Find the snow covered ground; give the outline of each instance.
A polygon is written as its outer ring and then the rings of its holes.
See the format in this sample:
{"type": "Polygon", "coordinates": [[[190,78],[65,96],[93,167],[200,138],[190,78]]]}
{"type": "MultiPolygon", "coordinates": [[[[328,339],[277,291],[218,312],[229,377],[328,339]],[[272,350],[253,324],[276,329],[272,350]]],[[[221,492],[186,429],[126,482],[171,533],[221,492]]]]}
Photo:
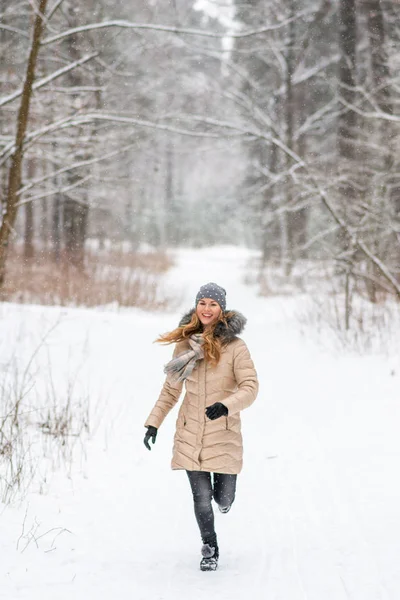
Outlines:
{"type": "Polygon", "coordinates": [[[76,393],[90,395],[92,436],[67,476],[65,468],[46,476],[45,493],[29,493],[20,506],[2,507],[0,545],[0,598],[7,600],[92,600],[174,600],[178,598],[232,600],[256,599],[283,600],[397,600],[400,596],[400,515],[399,356],[337,354],[300,335],[295,316],[296,300],[288,298],[261,298],[242,282],[250,251],[230,248],[177,252],[177,266],[168,274],[167,288],[184,298],[180,313],[147,314],[137,310],[109,311],[0,305],[0,368],[12,353],[27,358],[42,334],[56,324],[45,340],[46,351],[34,374],[38,393],[45,389],[49,374],[60,387],[74,375],[76,393]],[[242,311],[249,320],[244,336],[252,353],[260,378],[260,393],[257,402],[243,414],[244,469],[238,480],[237,500],[229,515],[215,514],[221,554],[219,571],[204,574],[198,570],[200,544],[186,474],[169,470],[176,410],[167,419],[150,454],[143,445],[144,421],[158,395],[163,379],[162,368],[172,350],[151,344],[157,335],[174,327],[181,312],[191,306],[199,285],[214,280],[228,289],[228,307],[242,311]]]}

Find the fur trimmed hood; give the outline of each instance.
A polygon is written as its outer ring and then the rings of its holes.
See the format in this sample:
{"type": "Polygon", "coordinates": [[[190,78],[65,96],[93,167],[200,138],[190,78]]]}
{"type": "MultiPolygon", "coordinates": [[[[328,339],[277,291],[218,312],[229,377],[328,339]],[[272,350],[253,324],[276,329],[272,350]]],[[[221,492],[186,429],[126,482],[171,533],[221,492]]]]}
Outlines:
{"type": "MultiPolygon", "coordinates": [[[[229,317],[227,318],[227,322],[226,326],[222,321],[218,323],[215,329],[215,336],[221,339],[224,344],[228,344],[237,338],[237,336],[241,334],[246,324],[247,320],[240,312],[227,310],[226,313],[234,313],[229,317]]],[[[183,316],[179,323],[180,327],[188,324],[191,320],[195,309],[192,309],[183,316]]]]}

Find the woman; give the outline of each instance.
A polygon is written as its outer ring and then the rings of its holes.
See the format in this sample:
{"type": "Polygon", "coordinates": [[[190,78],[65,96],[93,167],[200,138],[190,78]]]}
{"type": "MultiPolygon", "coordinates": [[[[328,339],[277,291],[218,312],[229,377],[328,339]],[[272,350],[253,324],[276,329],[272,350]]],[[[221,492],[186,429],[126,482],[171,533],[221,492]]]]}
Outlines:
{"type": "Polygon", "coordinates": [[[213,282],[201,287],[196,297],[195,308],[183,317],[177,329],[160,337],[157,341],[163,343],[176,343],[173,359],[164,367],[167,377],[158,400],[146,422],[147,432],[144,439],[145,446],[150,450],[149,440],[155,443],[158,430],[164,419],[179,398],[184,381],[187,392],[179,411],[173,449],[172,468],[186,470],[193,495],[195,513],[203,543],[200,567],[203,571],[215,570],[218,564],[219,550],[214,525],[214,516],[211,502],[213,497],[222,513],[228,513],[235,498],[236,480],[242,466],[242,444],[240,412],[255,400],[258,389],[257,375],[245,342],[237,337],[243,329],[247,320],[237,311],[226,311],[226,291],[213,282]]]}

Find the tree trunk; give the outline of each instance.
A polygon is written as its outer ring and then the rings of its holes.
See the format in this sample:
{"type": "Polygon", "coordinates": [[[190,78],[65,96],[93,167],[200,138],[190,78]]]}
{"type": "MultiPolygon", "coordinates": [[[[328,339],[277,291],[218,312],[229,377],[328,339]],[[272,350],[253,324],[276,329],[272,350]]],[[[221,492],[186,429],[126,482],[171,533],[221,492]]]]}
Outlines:
{"type": "MultiPolygon", "coordinates": [[[[271,210],[271,198],[273,202],[275,191],[275,186],[272,186],[264,192],[264,198],[262,204],[262,219],[263,223],[262,238],[262,267],[264,269],[270,257],[271,252],[270,243],[270,239],[272,236],[274,240],[278,237],[278,233],[272,234],[269,232],[271,231],[268,216],[268,210],[271,210]]],[[[269,167],[270,171],[273,177],[276,174],[278,166],[278,151],[277,147],[274,143],[270,148],[269,167]]]]}
{"type": "MultiPolygon", "coordinates": [[[[388,114],[392,114],[392,108],[390,97],[389,81],[390,79],[385,48],[385,36],[383,12],[380,0],[365,0],[363,5],[367,15],[367,19],[370,54],[370,61],[371,75],[375,99],[379,107],[388,114]]],[[[379,161],[377,167],[387,172],[390,170],[390,166],[393,160],[393,155],[394,151],[393,146],[392,132],[393,128],[392,124],[386,121],[382,121],[376,125],[377,129],[376,133],[380,139],[383,156],[379,161]]],[[[370,301],[375,303],[377,300],[377,293],[378,289],[375,280],[379,280],[379,273],[376,266],[372,263],[368,265],[368,271],[372,278],[366,278],[366,288],[370,301]]],[[[378,239],[374,245],[374,253],[381,254],[378,249],[379,241],[378,239]]]]}
{"type": "Polygon", "coordinates": [[[166,147],[166,161],[165,184],[165,221],[166,233],[165,237],[169,246],[174,245],[176,236],[175,233],[175,229],[177,225],[174,213],[175,205],[174,201],[173,178],[174,161],[173,158],[173,148],[170,140],[167,140],[166,147]]]}
{"type": "Polygon", "coordinates": [[[84,268],[84,254],[87,228],[88,218],[88,206],[68,198],[64,200],[63,209],[63,226],[66,256],[68,263],[80,269],[84,268]]]}
{"type": "Polygon", "coordinates": [[[52,234],[51,236],[53,248],[53,259],[58,263],[61,257],[61,202],[60,195],[56,194],[53,201],[52,220],[52,234]]]}
{"type": "MultiPolygon", "coordinates": [[[[34,209],[33,202],[28,201],[25,205],[25,217],[24,240],[24,256],[25,260],[29,261],[33,259],[35,253],[34,250],[34,209]]],[[[27,167],[27,171],[28,179],[33,179],[35,175],[35,160],[33,157],[29,157],[27,167]]]]}
{"type": "Polygon", "coordinates": [[[34,257],[34,246],[33,242],[34,236],[34,211],[32,202],[28,202],[25,206],[25,217],[24,240],[24,259],[28,261],[32,260],[34,257]]]}
{"type": "MultiPolygon", "coordinates": [[[[393,115],[393,105],[390,88],[390,72],[388,64],[388,58],[386,50],[385,15],[382,4],[382,0],[364,0],[364,5],[367,12],[368,30],[371,55],[371,69],[373,85],[376,91],[375,96],[376,101],[381,110],[389,115],[393,115]]],[[[394,180],[390,182],[391,193],[390,195],[395,215],[400,216],[400,187],[398,177],[398,169],[393,169],[393,164],[397,157],[397,149],[395,146],[395,126],[391,123],[387,121],[382,121],[380,125],[381,127],[381,138],[382,150],[386,150],[384,157],[384,168],[387,172],[390,169],[395,172],[394,180]]]]}
{"type": "MultiPolygon", "coordinates": [[[[288,148],[293,149],[293,137],[295,110],[293,80],[293,76],[295,65],[295,21],[294,23],[295,8],[293,0],[290,1],[290,11],[289,15],[292,20],[289,25],[287,52],[286,53],[286,65],[285,88],[286,92],[285,105],[286,144],[288,148]]],[[[296,213],[289,210],[282,221],[282,226],[286,228],[286,232],[284,236],[286,240],[286,248],[285,271],[286,276],[290,275],[292,271],[294,261],[295,247],[296,213]]],[[[286,204],[291,210],[293,199],[292,181],[288,175],[286,183],[286,204]]],[[[285,154],[285,166],[288,171],[293,161],[290,156],[285,154]]]]}
{"type": "Polygon", "coordinates": [[[50,230],[49,224],[48,205],[48,201],[46,198],[41,200],[41,217],[40,238],[43,245],[43,251],[47,251],[48,247],[49,237],[49,228],[50,230]]]}
{"type": "Polygon", "coordinates": [[[369,36],[371,63],[371,69],[373,84],[376,91],[375,97],[381,109],[388,114],[392,114],[392,105],[390,95],[389,83],[390,77],[385,46],[385,32],[383,12],[380,0],[364,0],[364,6],[367,12],[368,32],[369,36]]]}
{"type": "MultiPolygon", "coordinates": [[[[88,195],[87,188],[79,187],[74,189],[74,194],[80,193],[79,199],[75,200],[67,196],[63,200],[63,221],[64,249],[68,263],[82,270],[84,265],[85,246],[88,222],[89,205],[87,201],[88,195]]],[[[91,159],[86,142],[81,142],[80,137],[82,130],[78,128],[75,132],[71,142],[71,150],[77,160],[86,160],[91,159]]],[[[75,36],[70,36],[66,42],[69,56],[75,61],[79,59],[79,53],[75,36]]],[[[84,84],[84,79],[78,69],[68,74],[68,78],[71,85],[78,87],[84,84]]],[[[76,184],[79,180],[80,176],[77,171],[67,173],[66,178],[68,184],[76,184]]],[[[72,4],[66,7],[70,24],[76,24],[76,12],[72,4]]]]}
{"type": "MultiPolygon", "coordinates": [[[[356,113],[343,105],[338,121],[337,145],[338,157],[338,175],[343,180],[338,189],[342,218],[351,226],[352,212],[356,196],[356,190],[353,184],[354,179],[357,178],[356,161],[357,154],[356,149],[357,132],[356,127],[356,113]]],[[[340,53],[339,74],[339,94],[347,104],[354,104],[356,80],[356,52],[357,30],[356,7],[355,0],[340,0],[339,9],[339,49],[340,53]]],[[[354,253],[349,236],[341,229],[337,237],[338,244],[342,253],[346,253],[350,264],[353,260],[354,253]]]]}
{"type": "Polygon", "coordinates": [[[42,16],[46,12],[47,0],[40,0],[39,9],[34,19],[34,24],[32,41],[29,53],[26,72],[17,119],[17,129],[15,141],[15,149],[11,157],[11,163],[9,171],[5,210],[1,221],[0,232],[0,287],[4,284],[6,272],[7,251],[11,232],[13,232],[18,210],[18,191],[21,185],[21,179],[24,145],[24,140],[27,128],[29,116],[29,112],[37,60],[43,29],[43,21],[42,16]]]}
{"type": "MultiPolygon", "coordinates": [[[[339,74],[340,94],[348,104],[353,104],[355,97],[356,75],[356,37],[357,33],[356,12],[355,0],[340,0],[339,19],[339,41],[340,55],[339,74]]],[[[338,146],[339,156],[347,160],[354,160],[355,152],[354,140],[356,136],[355,128],[356,126],[356,113],[349,109],[343,108],[338,124],[338,146]]],[[[349,192],[352,192],[349,186],[349,192]]]]}

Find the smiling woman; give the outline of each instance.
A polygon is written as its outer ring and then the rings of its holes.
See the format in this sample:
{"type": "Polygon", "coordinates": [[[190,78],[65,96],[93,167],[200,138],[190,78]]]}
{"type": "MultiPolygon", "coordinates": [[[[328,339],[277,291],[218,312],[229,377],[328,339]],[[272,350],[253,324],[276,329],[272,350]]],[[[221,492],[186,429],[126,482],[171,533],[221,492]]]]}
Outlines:
{"type": "Polygon", "coordinates": [[[234,502],[237,476],[241,472],[243,455],[241,429],[240,412],[255,400],[258,390],[257,374],[245,342],[238,337],[245,325],[246,319],[238,311],[226,311],[226,291],[213,282],[201,287],[196,297],[195,307],[181,319],[178,328],[160,337],[157,341],[176,344],[172,360],[164,367],[167,377],[159,397],[145,424],[147,431],[143,442],[150,451],[149,439],[155,444],[158,429],[169,412],[178,400],[185,382],[186,393],[178,414],[173,451],[172,468],[186,470],[193,494],[195,513],[203,543],[200,567],[203,571],[215,570],[218,564],[219,550],[214,524],[212,498],[217,504],[220,512],[227,513],[234,502]]]}
{"type": "Polygon", "coordinates": [[[218,303],[214,300],[208,298],[206,299],[202,299],[198,304],[196,309],[196,313],[203,326],[207,328],[212,326],[218,319],[221,313],[221,308],[218,303]]]}

